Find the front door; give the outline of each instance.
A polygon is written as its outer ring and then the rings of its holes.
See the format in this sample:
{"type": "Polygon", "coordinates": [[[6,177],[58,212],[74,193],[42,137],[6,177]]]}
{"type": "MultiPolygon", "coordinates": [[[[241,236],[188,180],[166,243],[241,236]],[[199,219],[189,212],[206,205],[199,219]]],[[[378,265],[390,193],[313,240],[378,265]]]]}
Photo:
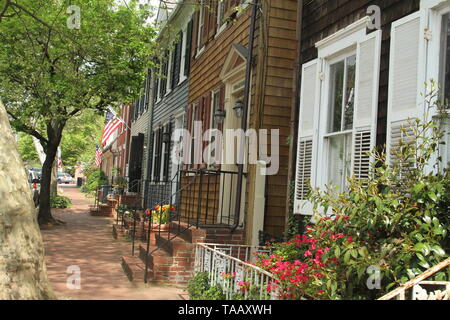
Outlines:
{"type": "MultiPolygon", "coordinates": [[[[242,115],[238,116],[233,108],[239,103],[242,103],[244,98],[244,79],[241,78],[237,80],[226,83],[226,93],[225,106],[226,116],[224,120],[223,129],[222,167],[221,168],[222,172],[220,182],[221,189],[220,196],[220,203],[218,217],[219,222],[228,225],[235,223],[236,196],[238,179],[238,171],[239,139],[233,135],[237,130],[242,128],[242,115]]],[[[244,176],[242,184],[241,209],[241,218],[244,209],[246,189],[246,179],[244,176]]],[[[247,158],[244,155],[244,160],[247,158]]]]}

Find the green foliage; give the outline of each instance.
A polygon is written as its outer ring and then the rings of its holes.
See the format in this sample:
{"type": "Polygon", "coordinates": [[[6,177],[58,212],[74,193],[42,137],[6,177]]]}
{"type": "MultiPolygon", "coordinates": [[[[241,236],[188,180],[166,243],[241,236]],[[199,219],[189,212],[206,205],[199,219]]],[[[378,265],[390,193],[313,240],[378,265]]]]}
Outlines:
{"type": "MultiPolygon", "coordinates": [[[[48,158],[53,160],[58,146],[63,142],[63,159],[68,165],[75,161],[79,156],[84,157],[79,151],[90,152],[92,158],[95,153],[95,145],[99,127],[89,136],[83,136],[90,128],[83,114],[87,109],[102,115],[107,107],[116,107],[124,103],[129,103],[141,96],[147,69],[152,67],[155,47],[156,30],[152,24],[147,23],[150,12],[147,5],[140,5],[138,0],[130,0],[125,3],[112,0],[22,0],[19,4],[27,10],[19,10],[14,7],[8,8],[0,24],[0,98],[3,102],[11,119],[11,124],[16,130],[32,135],[40,140],[48,158]],[[80,29],[72,28],[68,23],[73,17],[73,12],[68,14],[67,9],[71,4],[80,7],[80,29]],[[62,138],[65,128],[70,132],[72,127],[72,136],[62,138]],[[76,132],[81,121],[83,129],[76,132]]],[[[49,214],[49,209],[41,205],[40,212],[45,216],[49,214]]],[[[94,120],[91,126],[97,126],[94,120]]]]}
{"type": "Polygon", "coordinates": [[[285,239],[290,239],[295,236],[295,235],[300,234],[303,232],[303,216],[294,214],[293,207],[294,207],[295,191],[295,182],[293,181],[290,185],[290,203],[289,210],[288,225],[288,229],[285,235],[285,239]]]}
{"type": "Polygon", "coordinates": [[[194,277],[189,281],[187,289],[191,300],[224,300],[225,296],[222,289],[218,286],[210,286],[209,281],[209,274],[206,272],[202,272],[200,273],[196,273],[194,277]]]}
{"type": "Polygon", "coordinates": [[[99,170],[96,171],[92,172],[87,177],[87,179],[86,184],[82,190],[86,190],[89,193],[95,192],[100,186],[104,185],[108,185],[108,180],[106,175],[103,171],[99,170]]]}
{"type": "MultiPolygon", "coordinates": [[[[402,128],[404,138],[400,142],[400,147],[393,151],[392,162],[388,167],[385,155],[374,151],[370,154],[376,161],[367,180],[359,180],[354,177],[348,180],[348,191],[340,193],[332,186],[328,186],[326,190],[312,189],[310,200],[315,204],[316,214],[309,234],[316,238],[328,230],[332,233],[344,233],[353,240],[342,245],[334,243],[329,244],[332,252],[339,258],[340,264],[327,274],[330,283],[323,289],[329,292],[333,287],[337,298],[373,298],[381,295],[422,273],[446,258],[450,252],[450,218],[449,214],[450,182],[449,170],[443,170],[439,158],[433,162],[434,157],[439,151],[439,147],[444,133],[441,128],[441,120],[436,119],[424,122],[418,119],[410,122],[409,128],[402,128]],[[366,283],[367,277],[366,272],[370,266],[379,266],[383,280],[381,290],[368,290],[366,283]],[[324,219],[326,212],[332,219],[324,219]]],[[[439,272],[429,280],[450,280],[450,273],[439,272]]]]}
{"type": "Polygon", "coordinates": [[[117,177],[115,178],[114,179],[114,184],[117,186],[122,187],[126,187],[128,183],[128,180],[124,177],[117,177]]]}
{"type": "MultiPolygon", "coordinates": [[[[369,155],[375,160],[367,179],[348,178],[346,189],[341,192],[331,184],[324,189],[312,189],[309,199],[314,205],[315,215],[306,228],[306,233],[285,243],[271,245],[271,254],[263,255],[258,264],[278,277],[283,297],[290,299],[304,297],[315,299],[375,299],[399,286],[447,258],[450,252],[450,170],[443,168],[439,149],[444,134],[442,122],[448,123],[448,117],[442,111],[446,108],[432,91],[427,97],[428,105],[435,106],[439,113],[431,120],[412,120],[402,131],[399,147],[391,151],[391,160],[388,166],[385,154],[373,151],[369,155]],[[377,286],[371,270],[380,270],[380,287],[371,287],[368,283],[377,286]],[[291,273],[299,277],[293,279],[291,273]]],[[[446,269],[433,275],[429,280],[450,281],[450,270],[446,269]]]]}
{"type": "Polygon", "coordinates": [[[72,205],[72,203],[70,199],[64,196],[51,196],[50,198],[51,208],[70,208],[72,205]]]}
{"type": "Polygon", "coordinates": [[[18,133],[18,149],[22,159],[29,167],[41,167],[41,164],[31,136],[23,133],[18,133]]]}

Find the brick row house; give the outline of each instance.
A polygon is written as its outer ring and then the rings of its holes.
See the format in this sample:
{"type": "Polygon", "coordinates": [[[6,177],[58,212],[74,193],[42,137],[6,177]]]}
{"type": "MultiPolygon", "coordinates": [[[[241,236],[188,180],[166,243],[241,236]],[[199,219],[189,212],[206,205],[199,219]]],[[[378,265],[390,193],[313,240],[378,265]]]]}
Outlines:
{"type": "MultiPolygon", "coordinates": [[[[152,249],[141,245],[139,258],[126,257],[123,266],[129,276],[133,269],[142,270],[144,264],[151,269],[153,280],[184,282],[191,276],[195,242],[205,242],[258,245],[268,239],[284,237],[290,213],[305,216],[312,214],[312,205],[306,199],[311,186],[323,188],[331,182],[345,192],[348,176],[367,177],[372,159],[366,153],[376,146],[389,152],[398,146],[401,130],[411,118],[433,117],[437,111],[427,105],[422,93],[426,92],[425,82],[433,79],[442,86],[441,96],[450,97],[449,60],[450,0],[395,0],[385,1],[317,0],[313,1],[275,0],[268,1],[198,0],[198,6],[192,6],[192,1],[162,2],[158,15],[160,53],[155,59],[157,67],[148,72],[143,96],[134,104],[128,176],[130,181],[141,181],[143,209],[169,203],[176,207],[167,241],[152,239],[152,249]],[[290,200],[294,183],[293,208],[290,200]]],[[[449,135],[442,148],[443,163],[450,162],[449,135]]]]}

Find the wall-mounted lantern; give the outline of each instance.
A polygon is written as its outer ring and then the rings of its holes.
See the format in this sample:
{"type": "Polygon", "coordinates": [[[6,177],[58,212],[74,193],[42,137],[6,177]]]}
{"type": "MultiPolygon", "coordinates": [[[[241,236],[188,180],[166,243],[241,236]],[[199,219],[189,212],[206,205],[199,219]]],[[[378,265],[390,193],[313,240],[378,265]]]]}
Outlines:
{"type": "Polygon", "coordinates": [[[226,114],[225,110],[217,110],[214,114],[214,118],[216,123],[219,124],[223,124],[224,120],[226,116],[226,114]]]}
{"type": "Polygon", "coordinates": [[[233,110],[234,110],[237,117],[240,118],[242,117],[243,113],[243,109],[244,105],[242,101],[238,100],[233,108],[233,110]]]}

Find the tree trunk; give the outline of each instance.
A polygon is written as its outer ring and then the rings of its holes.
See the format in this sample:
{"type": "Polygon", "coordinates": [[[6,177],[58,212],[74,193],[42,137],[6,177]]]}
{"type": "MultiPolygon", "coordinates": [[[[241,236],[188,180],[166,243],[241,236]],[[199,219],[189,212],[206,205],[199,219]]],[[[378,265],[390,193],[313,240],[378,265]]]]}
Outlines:
{"type": "Polygon", "coordinates": [[[54,299],[55,297],[48,281],[44,259],[43,240],[37,223],[35,210],[26,173],[15,142],[3,104],[0,101],[0,223],[0,300],[23,299],[54,299]]]}
{"type": "Polygon", "coordinates": [[[59,224],[53,217],[51,213],[50,197],[52,193],[52,172],[55,158],[57,150],[57,145],[51,143],[51,140],[45,149],[46,157],[42,169],[41,183],[40,192],[39,213],[38,218],[39,224],[59,224]]]}
{"type": "Polygon", "coordinates": [[[60,224],[64,222],[54,219],[51,213],[50,201],[50,197],[52,193],[52,170],[55,166],[55,158],[57,154],[58,147],[61,141],[63,129],[66,123],[64,120],[54,119],[47,123],[47,143],[44,147],[44,149],[46,156],[42,169],[39,212],[38,219],[39,224],[60,224]]]}

